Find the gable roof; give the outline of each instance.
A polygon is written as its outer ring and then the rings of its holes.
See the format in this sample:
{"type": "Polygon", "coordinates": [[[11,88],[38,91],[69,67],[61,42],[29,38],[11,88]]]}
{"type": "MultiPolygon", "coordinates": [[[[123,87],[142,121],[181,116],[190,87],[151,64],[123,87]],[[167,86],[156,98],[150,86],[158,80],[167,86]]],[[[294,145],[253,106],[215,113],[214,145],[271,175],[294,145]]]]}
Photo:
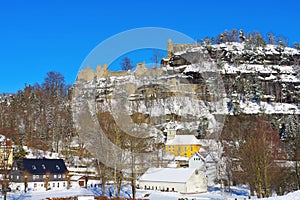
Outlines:
{"type": "Polygon", "coordinates": [[[186,183],[189,178],[190,178],[196,169],[190,168],[150,168],[140,177],[139,181],[143,181],[160,182],[165,182],[182,183],[186,183]]]}
{"type": "Polygon", "coordinates": [[[166,142],[166,145],[200,145],[200,143],[198,139],[193,135],[175,135],[174,139],[170,140],[166,142]]]}
{"type": "Polygon", "coordinates": [[[31,174],[36,175],[42,175],[47,173],[54,174],[63,174],[67,172],[67,169],[63,160],[64,159],[45,159],[47,158],[39,159],[31,159],[25,158],[16,161],[18,169],[19,170],[26,171],[31,174]]]}
{"type": "MultiPolygon", "coordinates": [[[[213,160],[212,155],[206,152],[205,153],[201,153],[200,150],[198,153],[197,151],[194,155],[193,153],[192,157],[188,160],[191,161],[195,160],[195,158],[199,158],[201,161],[209,163],[215,163],[214,158],[213,160]]],[[[213,152],[212,153],[213,155],[213,152]]]]}
{"type": "Polygon", "coordinates": [[[79,181],[81,179],[85,179],[85,176],[79,175],[73,175],[72,177],[71,175],[70,181],[79,181]]]}
{"type": "Polygon", "coordinates": [[[205,161],[205,156],[203,156],[198,152],[196,152],[196,153],[192,155],[192,157],[188,160],[192,160],[199,159],[203,161],[205,161]]]}

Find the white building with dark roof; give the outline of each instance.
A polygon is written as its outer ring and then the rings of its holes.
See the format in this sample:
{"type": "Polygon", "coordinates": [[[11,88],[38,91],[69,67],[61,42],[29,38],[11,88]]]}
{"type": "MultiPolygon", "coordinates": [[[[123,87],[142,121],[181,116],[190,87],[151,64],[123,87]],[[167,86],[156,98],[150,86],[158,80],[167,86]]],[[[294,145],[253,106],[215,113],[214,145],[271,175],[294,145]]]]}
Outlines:
{"type": "Polygon", "coordinates": [[[68,172],[65,164],[62,159],[45,159],[47,158],[39,159],[31,159],[26,158],[14,161],[12,168],[10,172],[11,184],[11,188],[14,190],[24,191],[31,190],[38,190],[59,189],[66,189],[68,186],[68,176],[67,178],[68,172]]]}
{"type": "Polygon", "coordinates": [[[166,191],[171,191],[183,193],[199,193],[207,191],[207,182],[205,177],[199,170],[190,168],[149,168],[141,177],[139,180],[139,184],[140,188],[145,189],[157,190],[166,191]]]}

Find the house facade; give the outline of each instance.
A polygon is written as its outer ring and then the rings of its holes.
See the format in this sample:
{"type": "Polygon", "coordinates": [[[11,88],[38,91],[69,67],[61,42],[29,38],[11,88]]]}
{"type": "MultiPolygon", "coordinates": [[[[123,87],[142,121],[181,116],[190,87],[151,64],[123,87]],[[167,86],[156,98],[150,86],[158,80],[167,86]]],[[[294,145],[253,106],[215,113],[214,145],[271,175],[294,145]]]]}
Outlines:
{"type": "Polygon", "coordinates": [[[174,139],[176,135],[176,131],[177,132],[175,128],[171,129],[166,130],[167,136],[167,141],[170,141],[174,139]]]}
{"type": "Polygon", "coordinates": [[[14,148],[11,146],[0,146],[0,170],[3,170],[5,168],[10,169],[12,165],[13,161],[13,152],[14,148]]]}
{"type": "Polygon", "coordinates": [[[189,167],[191,168],[195,168],[205,171],[206,169],[206,159],[207,153],[206,155],[202,155],[198,152],[196,152],[189,160],[189,167]]]}
{"type": "MultiPolygon", "coordinates": [[[[217,171],[218,168],[221,172],[225,172],[225,169],[219,168],[226,165],[220,164],[223,161],[219,158],[223,151],[221,144],[214,140],[208,139],[200,139],[201,149],[192,156],[189,160],[189,168],[193,168],[197,169],[203,173],[207,178],[207,182],[208,186],[213,186],[215,183],[216,177],[217,179],[220,174],[221,173],[217,171]],[[218,165],[219,162],[219,166],[218,165]]],[[[226,174],[222,174],[223,177],[226,174]]]]}
{"type": "Polygon", "coordinates": [[[158,190],[170,192],[191,193],[199,193],[207,191],[207,182],[205,177],[199,170],[190,168],[149,168],[141,177],[139,180],[139,187],[142,189],[158,190]]]}
{"type": "Polygon", "coordinates": [[[167,153],[172,154],[176,156],[180,156],[189,158],[193,155],[199,150],[201,146],[199,140],[193,135],[175,135],[173,139],[171,140],[167,140],[165,147],[167,153]]]}
{"type": "Polygon", "coordinates": [[[68,171],[63,160],[61,159],[45,159],[47,158],[39,159],[29,159],[25,158],[18,160],[14,161],[10,174],[11,189],[16,190],[24,191],[31,190],[37,190],[60,189],[64,189],[69,186],[69,182],[68,171]]]}
{"type": "Polygon", "coordinates": [[[80,186],[81,187],[87,187],[88,178],[87,176],[77,175],[73,175],[72,177],[71,175],[70,182],[71,186],[74,187],[80,186]]]}

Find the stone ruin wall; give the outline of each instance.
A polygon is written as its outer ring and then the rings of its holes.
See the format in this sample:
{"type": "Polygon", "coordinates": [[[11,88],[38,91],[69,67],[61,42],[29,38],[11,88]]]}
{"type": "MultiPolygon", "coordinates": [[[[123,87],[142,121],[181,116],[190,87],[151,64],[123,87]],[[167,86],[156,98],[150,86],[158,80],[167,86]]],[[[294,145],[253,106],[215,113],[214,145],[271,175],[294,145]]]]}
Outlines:
{"type": "Polygon", "coordinates": [[[158,76],[162,74],[162,70],[160,69],[154,69],[148,68],[147,69],[145,61],[141,63],[137,63],[135,71],[131,72],[132,71],[112,71],[108,69],[108,65],[104,64],[103,66],[99,65],[96,67],[96,71],[89,66],[82,70],[78,73],[77,80],[84,80],[88,82],[92,81],[95,77],[97,79],[102,78],[106,78],[114,76],[120,77],[122,76],[126,76],[132,74],[137,77],[148,76],[158,76]]]}

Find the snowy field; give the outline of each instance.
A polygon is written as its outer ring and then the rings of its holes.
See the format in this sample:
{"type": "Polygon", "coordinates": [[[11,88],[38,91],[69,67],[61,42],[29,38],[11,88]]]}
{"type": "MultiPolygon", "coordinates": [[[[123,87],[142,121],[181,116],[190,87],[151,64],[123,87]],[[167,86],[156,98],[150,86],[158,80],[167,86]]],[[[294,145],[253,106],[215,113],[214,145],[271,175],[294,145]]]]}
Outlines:
{"type": "MultiPolygon", "coordinates": [[[[208,192],[199,194],[193,194],[187,195],[174,192],[164,192],[148,190],[137,190],[137,198],[145,198],[144,195],[148,196],[149,200],[177,200],[180,198],[191,200],[213,200],[232,199],[243,200],[248,199],[249,193],[249,189],[242,187],[232,187],[232,191],[223,193],[219,187],[208,188],[208,192]]],[[[82,195],[94,195],[101,196],[101,188],[83,188],[78,187],[67,190],[31,191],[27,193],[20,192],[18,193],[8,193],[7,200],[36,200],[45,199],[48,197],[68,197],[82,195]]],[[[300,190],[295,192],[290,193],[283,196],[276,196],[265,199],[272,200],[300,200],[300,190]]],[[[123,187],[121,191],[121,197],[130,197],[130,186],[126,187],[123,187]]],[[[105,192],[108,197],[109,194],[108,189],[107,187],[105,192]]],[[[251,199],[258,199],[255,197],[251,197],[251,199]]],[[[2,195],[0,199],[4,199],[2,195]]]]}

